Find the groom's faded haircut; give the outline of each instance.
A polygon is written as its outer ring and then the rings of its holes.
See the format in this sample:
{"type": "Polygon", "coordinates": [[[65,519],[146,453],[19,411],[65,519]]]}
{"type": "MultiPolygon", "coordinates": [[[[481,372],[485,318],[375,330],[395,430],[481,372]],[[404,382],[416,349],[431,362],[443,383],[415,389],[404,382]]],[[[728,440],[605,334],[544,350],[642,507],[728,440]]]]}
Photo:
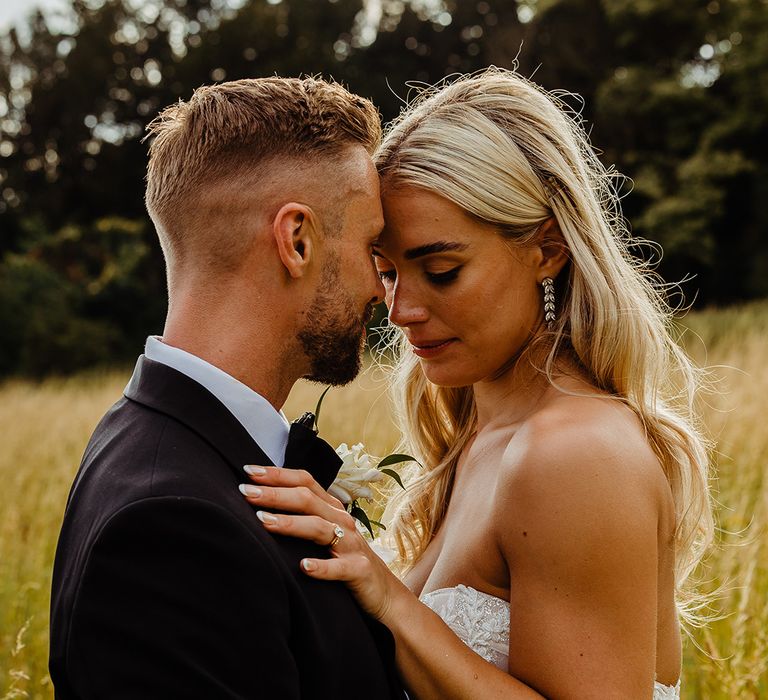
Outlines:
{"type": "MultiPolygon", "coordinates": [[[[270,78],[240,80],[198,88],[187,102],[180,101],[164,110],[148,125],[146,138],[151,138],[145,200],[148,211],[156,227],[168,265],[183,256],[184,240],[196,227],[195,210],[207,190],[219,183],[239,183],[274,158],[287,157],[311,163],[341,155],[350,145],[361,145],[372,155],[381,140],[380,114],[370,101],[351,93],[338,83],[315,78],[270,78]]],[[[219,262],[224,266],[239,259],[239,241],[230,241],[219,247],[219,262]]]]}

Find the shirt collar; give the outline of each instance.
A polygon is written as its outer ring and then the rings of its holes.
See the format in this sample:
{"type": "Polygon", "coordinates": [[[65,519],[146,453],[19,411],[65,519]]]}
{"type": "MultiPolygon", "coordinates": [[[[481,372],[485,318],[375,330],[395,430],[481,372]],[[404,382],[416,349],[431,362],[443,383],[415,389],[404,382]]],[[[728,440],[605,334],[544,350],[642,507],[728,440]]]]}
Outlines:
{"type": "Polygon", "coordinates": [[[195,355],[164,343],[159,336],[151,336],[146,340],[145,353],[147,358],[173,368],[197,382],[217,398],[243,426],[253,439],[276,466],[283,466],[290,427],[289,423],[282,411],[278,411],[261,395],[222,370],[195,355]]]}

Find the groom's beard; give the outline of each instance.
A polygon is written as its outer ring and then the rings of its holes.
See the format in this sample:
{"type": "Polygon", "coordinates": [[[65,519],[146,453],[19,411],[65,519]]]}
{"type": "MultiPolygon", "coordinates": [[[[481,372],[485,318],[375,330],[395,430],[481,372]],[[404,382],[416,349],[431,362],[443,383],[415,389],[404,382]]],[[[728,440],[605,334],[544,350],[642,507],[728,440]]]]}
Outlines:
{"type": "Polygon", "coordinates": [[[373,316],[373,306],[370,302],[360,316],[354,313],[355,304],[342,288],[339,277],[339,266],[337,261],[326,269],[315,297],[308,311],[306,325],[297,336],[310,363],[310,370],[305,378],[316,382],[338,386],[351,382],[359,374],[364,343],[364,326],[373,316]]]}

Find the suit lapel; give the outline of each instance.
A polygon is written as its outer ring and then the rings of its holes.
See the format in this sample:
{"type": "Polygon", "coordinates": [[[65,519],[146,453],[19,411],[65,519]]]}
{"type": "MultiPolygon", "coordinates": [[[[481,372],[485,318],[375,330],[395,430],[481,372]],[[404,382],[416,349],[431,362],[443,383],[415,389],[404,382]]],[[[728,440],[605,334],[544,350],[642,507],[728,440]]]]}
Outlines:
{"type": "Polygon", "coordinates": [[[255,464],[271,466],[272,462],[235,417],[217,398],[200,384],[175,369],[149,359],[142,355],[139,359],[132,377],[124,392],[125,397],[179,421],[206,440],[225,460],[241,480],[243,475],[242,467],[247,464],[255,464]]]}

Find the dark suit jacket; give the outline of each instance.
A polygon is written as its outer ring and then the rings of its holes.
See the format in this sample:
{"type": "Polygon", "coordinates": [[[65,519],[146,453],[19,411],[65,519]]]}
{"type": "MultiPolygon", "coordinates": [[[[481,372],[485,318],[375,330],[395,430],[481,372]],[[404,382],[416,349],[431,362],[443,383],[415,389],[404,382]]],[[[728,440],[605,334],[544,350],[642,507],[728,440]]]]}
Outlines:
{"type": "Polygon", "coordinates": [[[394,646],[388,630],[363,614],[341,583],[314,581],[299,571],[302,556],[328,556],[328,550],[304,541],[273,536],[265,530],[236,487],[246,481],[241,467],[246,464],[272,464],[242,426],[212,394],[185,375],[142,356],[124,396],[99,423],[87,448],[67,506],[55,560],[51,612],[50,672],[59,700],[75,698],[272,698],[281,700],[362,697],[372,700],[403,698],[394,667],[394,646]]]}

